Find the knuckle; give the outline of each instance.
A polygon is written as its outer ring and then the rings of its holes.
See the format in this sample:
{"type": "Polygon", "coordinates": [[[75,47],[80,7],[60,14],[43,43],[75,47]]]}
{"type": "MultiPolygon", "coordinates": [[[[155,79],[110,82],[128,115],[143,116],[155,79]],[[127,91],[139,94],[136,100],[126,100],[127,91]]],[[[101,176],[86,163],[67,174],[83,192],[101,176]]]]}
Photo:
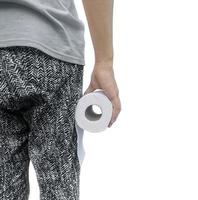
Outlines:
{"type": "Polygon", "coordinates": [[[119,90],[116,91],[116,96],[119,96],[119,90]]]}
{"type": "Polygon", "coordinates": [[[121,107],[120,105],[117,109],[118,113],[119,112],[121,111],[121,107]]]}

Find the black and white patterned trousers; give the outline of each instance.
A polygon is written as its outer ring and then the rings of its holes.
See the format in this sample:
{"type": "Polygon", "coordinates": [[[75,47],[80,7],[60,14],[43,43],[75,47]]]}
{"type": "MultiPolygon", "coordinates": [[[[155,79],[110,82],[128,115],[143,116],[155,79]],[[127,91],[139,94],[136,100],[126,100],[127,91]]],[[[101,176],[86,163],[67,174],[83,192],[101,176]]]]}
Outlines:
{"type": "Polygon", "coordinates": [[[14,46],[10,47],[1,47],[0,50],[0,200],[28,200],[30,187],[28,177],[29,162],[31,161],[34,167],[36,173],[40,191],[40,200],[79,200],[80,165],[77,153],[77,135],[75,127],[75,109],[78,99],[82,96],[83,76],[83,65],[66,62],[55,58],[35,48],[26,46],[14,46]]]}

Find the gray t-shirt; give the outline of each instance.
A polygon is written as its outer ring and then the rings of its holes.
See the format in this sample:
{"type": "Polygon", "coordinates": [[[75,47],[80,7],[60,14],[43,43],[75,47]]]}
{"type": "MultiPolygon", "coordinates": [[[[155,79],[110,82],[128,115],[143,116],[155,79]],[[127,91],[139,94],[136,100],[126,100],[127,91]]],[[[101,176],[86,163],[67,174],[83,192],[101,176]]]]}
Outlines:
{"type": "Polygon", "coordinates": [[[74,0],[0,0],[0,47],[17,46],[31,46],[39,49],[54,57],[65,61],[83,65],[85,65],[84,54],[85,45],[84,36],[84,23],[79,17],[77,13],[75,5],[74,0]]]}

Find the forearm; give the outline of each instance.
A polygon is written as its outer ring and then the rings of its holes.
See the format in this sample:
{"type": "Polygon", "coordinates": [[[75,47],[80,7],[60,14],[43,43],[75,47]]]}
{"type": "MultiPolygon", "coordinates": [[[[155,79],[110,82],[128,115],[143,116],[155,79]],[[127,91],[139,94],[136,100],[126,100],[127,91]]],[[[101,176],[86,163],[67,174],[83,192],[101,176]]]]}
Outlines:
{"type": "Polygon", "coordinates": [[[112,116],[110,122],[108,126],[109,128],[114,123],[121,109],[121,104],[119,96],[119,90],[115,79],[113,67],[113,6],[114,0],[82,0],[87,18],[95,54],[95,62],[94,69],[91,75],[91,80],[89,85],[84,94],[92,92],[99,88],[103,90],[112,103],[112,116]]]}
{"type": "Polygon", "coordinates": [[[114,0],[83,0],[83,3],[88,23],[92,41],[94,49],[95,55],[95,60],[96,64],[99,63],[111,63],[113,60],[113,6],[114,0]]]}

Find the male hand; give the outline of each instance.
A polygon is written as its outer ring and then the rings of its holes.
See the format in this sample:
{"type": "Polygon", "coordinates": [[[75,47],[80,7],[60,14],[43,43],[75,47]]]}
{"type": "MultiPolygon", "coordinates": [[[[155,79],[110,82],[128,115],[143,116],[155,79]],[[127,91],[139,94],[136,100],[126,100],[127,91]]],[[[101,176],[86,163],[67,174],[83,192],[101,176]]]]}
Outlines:
{"type": "Polygon", "coordinates": [[[106,95],[110,100],[113,106],[113,110],[112,117],[108,126],[109,127],[113,126],[112,125],[116,120],[121,110],[121,104],[119,96],[119,91],[114,75],[113,67],[111,62],[109,63],[104,62],[104,63],[96,63],[93,71],[91,75],[91,79],[90,83],[88,87],[84,93],[85,94],[92,92],[96,89],[103,89],[106,95]]]}

